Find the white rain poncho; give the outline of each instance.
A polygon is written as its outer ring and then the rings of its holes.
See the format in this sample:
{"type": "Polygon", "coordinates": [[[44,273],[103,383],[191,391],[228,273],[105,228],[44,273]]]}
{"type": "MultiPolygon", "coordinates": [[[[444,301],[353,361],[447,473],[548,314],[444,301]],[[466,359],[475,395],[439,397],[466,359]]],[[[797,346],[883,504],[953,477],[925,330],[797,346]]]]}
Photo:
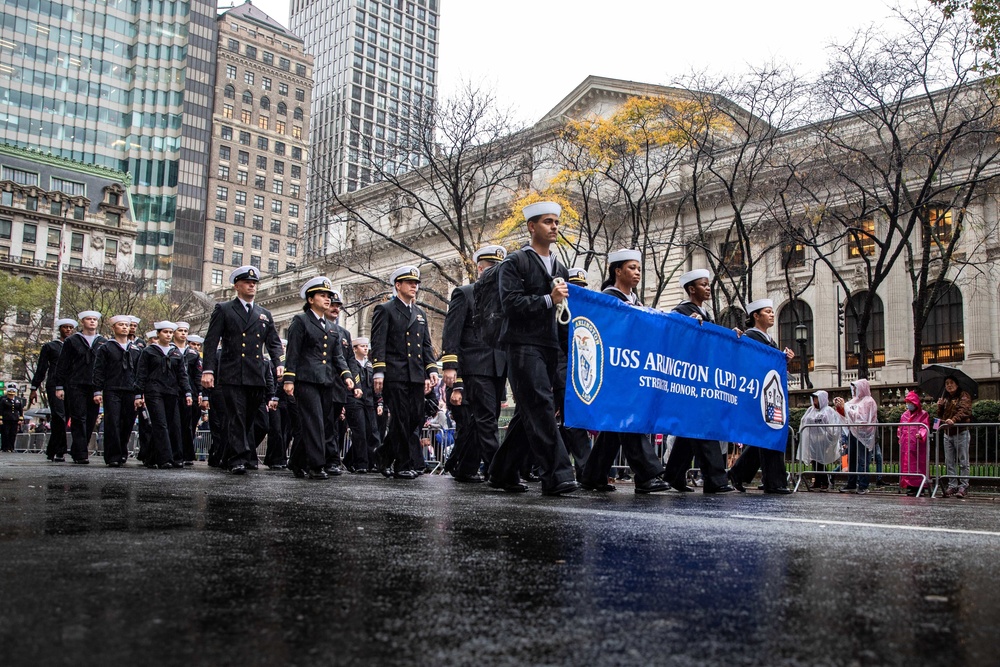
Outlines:
{"type": "Polygon", "coordinates": [[[872,450],[875,444],[876,426],[853,426],[853,424],[874,424],[878,422],[878,406],[871,394],[869,381],[861,379],[851,383],[853,398],[844,405],[845,414],[849,427],[850,434],[865,446],[868,450],[872,450]]]}
{"type": "Polygon", "coordinates": [[[829,405],[828,392],[821,390],[813,394],[819,404],[819,408],[810,405],[800,422],[798,459],[804,462],[815,461],[824,464],[834,463],[840,459],[840,439],[843,421],[839,413],[829,405]]]}

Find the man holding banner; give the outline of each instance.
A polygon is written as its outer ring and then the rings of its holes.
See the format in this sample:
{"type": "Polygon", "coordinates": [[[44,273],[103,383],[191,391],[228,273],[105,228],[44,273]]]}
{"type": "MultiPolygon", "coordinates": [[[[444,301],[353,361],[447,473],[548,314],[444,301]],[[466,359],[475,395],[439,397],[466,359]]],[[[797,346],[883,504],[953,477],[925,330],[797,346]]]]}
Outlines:
{"type": "Polygon", "coordinates": [[[557,383],[557,368],[565,331],[557,322],[557,312],[563,311],[568,294],[568,271],[549,250],[557,240],[561,206],[554,202],[540,202],[523,208],[531,239],[530,245],[514,252],[500,265],[499,288],[504,320],[500,340],[506,351],[510,382],[527,437],[505,438],[493,460],[490,470],[490,486],[510,491],[526,491],[526,486],[521,484],[518,470],[531,450],[539,466],[543,496],[558,496],[578,490],[571,461],[560,435],[556,420],[553,388],[557,383]]]}
{"type": "Polygon", "coordinates": [[[727,483],[719,441],[752,442],[757,446],[784,452],[787,439],[787,388],[785,355],[769,346],[745,344],[730,330],[712,324],[705,304],[709,294],[709,272],[700,270],[681,277],[690,298],[671,314],[633,307],[612,296],[569,287],[574,312],[570,325],[570,345],[566,403],[567,426],[622,433],[669,433],[678,437],[663,478],[678,490],[687,489],[685,474],[696,451],[700,454],[706,493],[734,491],[727,483]]]}

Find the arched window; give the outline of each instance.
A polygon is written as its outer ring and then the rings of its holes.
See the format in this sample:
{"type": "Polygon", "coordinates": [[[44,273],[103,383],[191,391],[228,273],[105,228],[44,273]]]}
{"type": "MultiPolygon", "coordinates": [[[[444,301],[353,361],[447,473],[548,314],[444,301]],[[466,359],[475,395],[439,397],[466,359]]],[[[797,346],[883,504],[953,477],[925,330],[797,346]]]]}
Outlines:
{"type": "Polygon", "coordinates": [[[930,312],[922,330],[922,358],[924,364],[955,362],[964,360],[964,313],[961,292],[954,284],[948,284],[940,291],[940,296],[930,312]]]}
{"type": "Polygon", "coordinates": [[[260,101],[260,105],[261,109],[267,110],[270,109],[270,101],[268,97],[267,96],[263,96],[260,101]]]}
{"type": "Polygon", "coordinates": [[[224,91],[224,97],[230,99],[235,99],[235,90],[234,86],[230,85],[226,85],[224,91]]]}
{"type": "Polygon", "coordinates": [[[302,120],[303,118],[303,113],[302,108],[298,107],[294,110],[293,115],[293,119],[296,120],[302,120]]]}
{"type": "Polygon", "coordinates": [[[283,102],[279,102],[277,106],[277,112],[278,114],[283,116],[287,114],[287,105],[283,102]]]}
{"type": "Polygon", "coordinates": [[[796,357],[788,362],[788,373],[801,373],[802,353],[801,347],[796,338],[796,326],[805,324],[807,336],[805,357],[808,363],[808,370],[813,370],[814,362],[814,339],[813,314],[808,304],[800,300],[795,300],[787,303],[781,310],[778,317],[778,343],[780,348],[788,347],[796,353],[796,357]]]}
{"type": "Polygon", "coordinates": [[[253,105],[253,94],[249,91],[245,91],[242,96],[242,100],[243,104],[249,105],[253,105]]]}
{"type": "Polygon", "coordinates": [[[744,329],[748,318],[744,310],[738,306],[730,306],[720,314],[718,322],[719,325],[730,329],[736,327],[740,329],[744,329]]]}
{"type": "MultiPolygon", "coordinates": [[[[866,345],[868,349],[868,368],[883,367],[885,363],[885,339],[884,308],[881,299],[875,294],[866,334],[866,345]]],[[[858,320],[850,308],[845,303],[845,320],[846,368],[855,370],[858,366],[858,359],[854,352],[854,343],[859,340],[858,329],[858,320]]],[[[867,298],[867,292],[857,292],[850,297],[858,314],[863,310],[864,303],[867,298]]]]}

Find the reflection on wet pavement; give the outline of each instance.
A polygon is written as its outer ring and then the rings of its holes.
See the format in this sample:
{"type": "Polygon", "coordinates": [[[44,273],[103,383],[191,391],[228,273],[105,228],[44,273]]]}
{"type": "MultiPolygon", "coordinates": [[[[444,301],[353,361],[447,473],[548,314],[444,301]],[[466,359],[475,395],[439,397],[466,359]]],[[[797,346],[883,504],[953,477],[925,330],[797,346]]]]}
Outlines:
{"type": "Polygon", "coordinates": [[[309,483],[266,471],[238,479],[201,468],[171,471],[45,466],[30,458],[0,458],[0,640],[4,664],[144,665],[523,664],[928,665],[993,664],[1000,608],[995,572],[998,510],[990,504],[824,494],[638,497],[628,493],[543,500],[536,490],[519,497],[429,476],[410,483],[365,476],[309,483]],[[903,526],[948,527],[959,532],[905,531],[903,526]]]}

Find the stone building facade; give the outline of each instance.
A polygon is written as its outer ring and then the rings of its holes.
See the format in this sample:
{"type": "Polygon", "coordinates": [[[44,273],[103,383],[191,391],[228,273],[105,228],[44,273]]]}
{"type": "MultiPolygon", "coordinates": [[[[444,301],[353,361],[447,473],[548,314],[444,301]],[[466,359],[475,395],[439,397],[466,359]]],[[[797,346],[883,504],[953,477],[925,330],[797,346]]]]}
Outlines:
{"type": "Polygon", "coordinates": [[[303,41],[248,2],[219,15],[217,69],[211,160],[205,230],[202,287],[206,292],[226,284],[231,268],[252,264],[268,275],[296,268],[302,254],[301,237],[305,211],[310,101],[312,90],[312,56],[303,51],[303,41]]]}

